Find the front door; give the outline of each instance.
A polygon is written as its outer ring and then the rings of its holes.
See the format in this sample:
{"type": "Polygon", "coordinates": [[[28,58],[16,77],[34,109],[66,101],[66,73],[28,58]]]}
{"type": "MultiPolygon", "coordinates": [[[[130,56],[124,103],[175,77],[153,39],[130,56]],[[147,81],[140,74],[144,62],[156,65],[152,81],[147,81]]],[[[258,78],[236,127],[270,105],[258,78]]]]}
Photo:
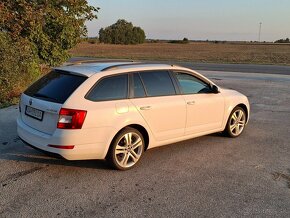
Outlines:
{"type": "Polygon", "coordinates": [[[209,84],[201,79],[191,74],[186,73],[182,72],[176,72],[175,74],[180,86],[183,97],[185,99],[187,111],[187,116],[185,134],[186,135],[201,133],[221,129],[224,113],[224,98],[221,93],[213,93],[213,92],[209,84]]]}

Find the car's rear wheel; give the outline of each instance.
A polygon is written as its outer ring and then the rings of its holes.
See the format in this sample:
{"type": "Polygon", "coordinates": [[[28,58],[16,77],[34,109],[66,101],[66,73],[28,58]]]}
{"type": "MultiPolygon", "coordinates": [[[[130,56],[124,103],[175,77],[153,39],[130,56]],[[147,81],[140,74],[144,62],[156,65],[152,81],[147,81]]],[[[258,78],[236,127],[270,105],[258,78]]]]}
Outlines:
{"type": "Polygon", "coordinates": [[[122,170],[126,170],[130,169],[135,166],[140,159],[144,151],[144,145],[145,145],[143,136],[142,135],[139,131],[133,128],[126,128],[117,134],[112,143],[108,154],[108,160],[112,166],[116,169],[122,170]]]}
{"type": "Polygon", "coordinates": [[[225,129],[224,132],[227,135],[234,138],[240,136],[244,130],[246,123],[246,114],[243,108],[239,107],[235,107],[237,108],[234,108],[230,115],[225,129]]]}

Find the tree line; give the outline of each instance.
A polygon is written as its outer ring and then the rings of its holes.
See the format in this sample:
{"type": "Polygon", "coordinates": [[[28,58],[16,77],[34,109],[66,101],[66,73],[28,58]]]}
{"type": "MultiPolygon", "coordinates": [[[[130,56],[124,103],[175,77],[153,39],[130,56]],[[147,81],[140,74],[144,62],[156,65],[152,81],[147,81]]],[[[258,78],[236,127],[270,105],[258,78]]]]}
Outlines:
{"type": "Polygon", "coordinates": [[[290,43],[290,39],[288,38],[284,39],[280,39],[274,42],[277,43],[290,43]]]}

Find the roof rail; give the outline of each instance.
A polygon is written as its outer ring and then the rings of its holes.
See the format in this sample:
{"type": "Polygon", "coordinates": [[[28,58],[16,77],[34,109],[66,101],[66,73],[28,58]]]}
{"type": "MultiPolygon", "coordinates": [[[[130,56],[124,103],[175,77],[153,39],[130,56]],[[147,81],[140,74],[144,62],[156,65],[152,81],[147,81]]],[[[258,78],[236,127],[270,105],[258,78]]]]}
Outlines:
{"type": "Polygon", "coordinates": [[[128,66],[143,65],[147,63],[137,62],[133,62],[131,63],[127,63],[114,65],[107,67],[101,70],[101,71],[105,71],[120,67],[127,66],[128,66]]]}
{"type": "MultiPolygon", "coordinates": [[[[118,64],[107,67],[101,70],[101,71],[105,71],[120,67],[128,66],[132,66],[145,65],[151,65],[155,63],[137,62],[133,62],[131,63],[118,64]]],[[[178,65],[176,65],[168,64],[168,66],[174,67],[178,65]]]]}
{"type": "Polygon", "coordinates": [[[89,63],[106,63],[121,62],[127,62],[125,63],[132,62],[133,64],[134,60],[117,59],[104,60],[98,59],[92,59],[90,60],[83,60],[74,62],[70,62],[65,66],[79,65],[89,63]]]}

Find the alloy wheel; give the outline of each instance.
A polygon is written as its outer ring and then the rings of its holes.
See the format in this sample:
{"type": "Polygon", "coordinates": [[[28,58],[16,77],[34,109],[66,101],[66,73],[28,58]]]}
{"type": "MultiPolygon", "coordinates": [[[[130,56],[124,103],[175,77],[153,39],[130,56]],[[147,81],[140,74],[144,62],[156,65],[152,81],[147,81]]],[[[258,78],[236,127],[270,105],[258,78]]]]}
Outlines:
{"type": "Polygon", "coordinates": [[[129,168],[136,164],[140,158],[142,154],[143,150],[143,142],[141,138],[137,133],[133,132],[128,132],[121,136],[115,147],[115,151],[114,153],[116,162],[123,168],[129,168]]]}
{"type": "Polygon", "coordinates": [[[245,126],[246,121],[246,117],[244,111],[240,109],[236,109],[238,110],[234,111],[230,119],[230,126],[229,126],[231,134],[234,136],[239,136],[242,132],[245,126]]]}

